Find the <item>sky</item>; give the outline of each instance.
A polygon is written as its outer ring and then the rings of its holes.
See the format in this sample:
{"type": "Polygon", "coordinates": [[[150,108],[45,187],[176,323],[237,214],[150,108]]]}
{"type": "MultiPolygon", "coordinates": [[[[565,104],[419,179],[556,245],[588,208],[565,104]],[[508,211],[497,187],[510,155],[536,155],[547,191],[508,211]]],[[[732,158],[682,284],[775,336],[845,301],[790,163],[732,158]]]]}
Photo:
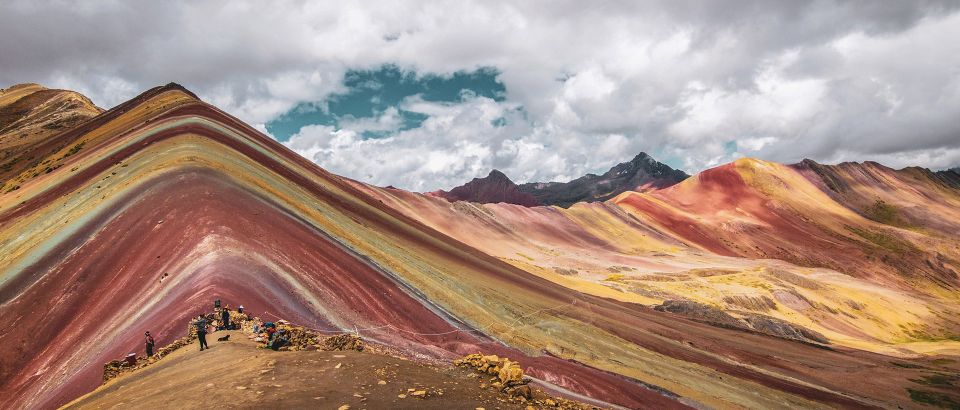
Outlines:
{"type": "Polygon", "coordinates": [[[897,168],[916,165],[940,170],[960,164],[960,1],[561,1],[365,2],[125,1],[11,1],[0,2],[0,87],[26,82],[79,91],[106,109],[154,86],[175,81],[333,172],[366,182],[420,191],[447,189],[498,168],[517,182],[570,180],[589,172],[600,173],[642,151],[690,174],[746,156],[787,163],[809,158],[825,163],[872,160],[897,168]]]}

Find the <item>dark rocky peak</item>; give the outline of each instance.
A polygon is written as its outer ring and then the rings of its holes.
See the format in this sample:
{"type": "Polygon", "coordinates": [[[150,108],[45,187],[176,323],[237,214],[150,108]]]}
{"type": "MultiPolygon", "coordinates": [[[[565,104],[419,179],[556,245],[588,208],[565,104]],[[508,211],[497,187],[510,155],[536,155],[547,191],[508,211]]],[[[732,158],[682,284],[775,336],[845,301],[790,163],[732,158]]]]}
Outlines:
{"type": "Polygon", "coordinates": [[[497,169],[493,169],[486,177],[482,178],[475,178],[474,181],[481,180],[485,180],[489,182],[500,182],[513,184],[513,181],[506,175],[497,169]]]}
{"type": "Polygon", "coordinates": [[[686,174],[681,171],[673,169],[665,164],[659,162],[644,152],[641,152],[630,161],[618,164],[603,176],[625,175],[628,173],[636,173],[641,171],[648,175],[653,176],[682,175],[686,178],[686,174]]]}
{"type": "Polygon", "coordinates": [[[602,175],[589,174],[565,183],[556,182],[546,183],[528,183],[520,185],[520,190],[532,194],[540,204],[568,207],[577,202],[594,202],[607,200],[625,191],[644,191],[668,187],[686,179],[688,175],[682,171],[673,169],[667,165],[657,161],[642,151],[630,161],[617,164],[602,175]]]}
{"type": "Polygon", "coordinates": [[[494,169],[486,177],[473,179],[464,185],[456,187],[448,191],[438,191],[433,193],[450,201],[464,201],[480,203],[508,203],[526,206],[535,206],[539,204],[534,197],[519,190],[517,185],[508,177],[498,170],[494,169]]]}

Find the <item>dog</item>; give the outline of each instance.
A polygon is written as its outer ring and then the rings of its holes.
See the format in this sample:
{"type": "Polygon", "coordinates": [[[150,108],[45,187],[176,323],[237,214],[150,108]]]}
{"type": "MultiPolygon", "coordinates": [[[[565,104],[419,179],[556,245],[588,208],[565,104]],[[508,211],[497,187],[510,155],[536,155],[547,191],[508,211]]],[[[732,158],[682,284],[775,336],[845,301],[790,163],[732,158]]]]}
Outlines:
{"type": "Polygon", "coordinates": [[[230,335],[226,335],[221,337],[220,337],[216,340],[219,342],[229,341],[229,339],[230,335]]]}

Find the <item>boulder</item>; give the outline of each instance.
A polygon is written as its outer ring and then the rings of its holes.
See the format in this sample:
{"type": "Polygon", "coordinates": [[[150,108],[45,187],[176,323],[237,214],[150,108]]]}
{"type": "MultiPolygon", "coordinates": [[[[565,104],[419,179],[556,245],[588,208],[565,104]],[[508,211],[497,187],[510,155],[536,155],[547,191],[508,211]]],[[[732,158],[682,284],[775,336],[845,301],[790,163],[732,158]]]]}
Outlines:
{"type": "Polygon", "coordinates": [[[523,380],[523,371],[518,362],[514,362],[504,358],[504,361],[498,373],[498,377],[501,383],[506,386],[520,384],[523,380]]]}
{"type": "Polygon", "coordinates": [[[509,394],[513,397],[521,397],[528,400],[532,399],[533,395],[532,394],[532,389],[527,385],[519,385],[509,390],[509,394]]]}

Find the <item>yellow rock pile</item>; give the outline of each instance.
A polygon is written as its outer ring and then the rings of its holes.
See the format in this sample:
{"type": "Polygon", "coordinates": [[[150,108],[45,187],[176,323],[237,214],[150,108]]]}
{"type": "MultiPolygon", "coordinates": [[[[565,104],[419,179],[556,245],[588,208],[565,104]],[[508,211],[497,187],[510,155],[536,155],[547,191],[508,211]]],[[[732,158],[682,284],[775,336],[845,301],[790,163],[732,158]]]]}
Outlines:
{"type": "Polygon", "coordinates": [[[170,353],[184,346],[191,344],[196,338],[195,336],[186,336],[178,339],[171,343],[160,348],[154,353],[154,357],[158,360],[170,353]]]}
{"type": "Polygon", "coordinates": [[[497,376],[499,385],[505,388],[526,383],[523,377],[523,371],[518,362],[512,361],[508,358],[501,358],[496,355],[484,355],[480,353],[468,355],[461,359],[454,361],[454,364],[458,366],[468,366],[473,368],[479,372],[497,376]]]}
{"type": "Polygon", "coordinates": [[[283,329],[286,337],[290,344],[280,349],[287,350],[297,351],[300,350],[309,350],[316,349],[317,339],[317,335],[311,331],[303,327],[286,324],[278,324],[278,330],[283,329]]]}
{"type": "Polygon", "coordinates": [[[240,313],[234,310],[228,310],[231,323],[235,324],[239,324],[241,329],[245,323],[251,321],[251,317],[245,313],[240,313]]]}
{"type": "Polygon", "coordinates": [[[103,382],[104,383],[118,376],[126,370],[132,369],[132,367],[123,360],[113,360],[104,364],[103,382]]]}
{"type": "Polygon", "coordinates": [[[350,350],[363,351],[365,346],[363,340],[359,337],[353,334],[339,334],[327,338],[322,341],[318,347],[319,349],[327,351],[339,351],[350,350]]]}

